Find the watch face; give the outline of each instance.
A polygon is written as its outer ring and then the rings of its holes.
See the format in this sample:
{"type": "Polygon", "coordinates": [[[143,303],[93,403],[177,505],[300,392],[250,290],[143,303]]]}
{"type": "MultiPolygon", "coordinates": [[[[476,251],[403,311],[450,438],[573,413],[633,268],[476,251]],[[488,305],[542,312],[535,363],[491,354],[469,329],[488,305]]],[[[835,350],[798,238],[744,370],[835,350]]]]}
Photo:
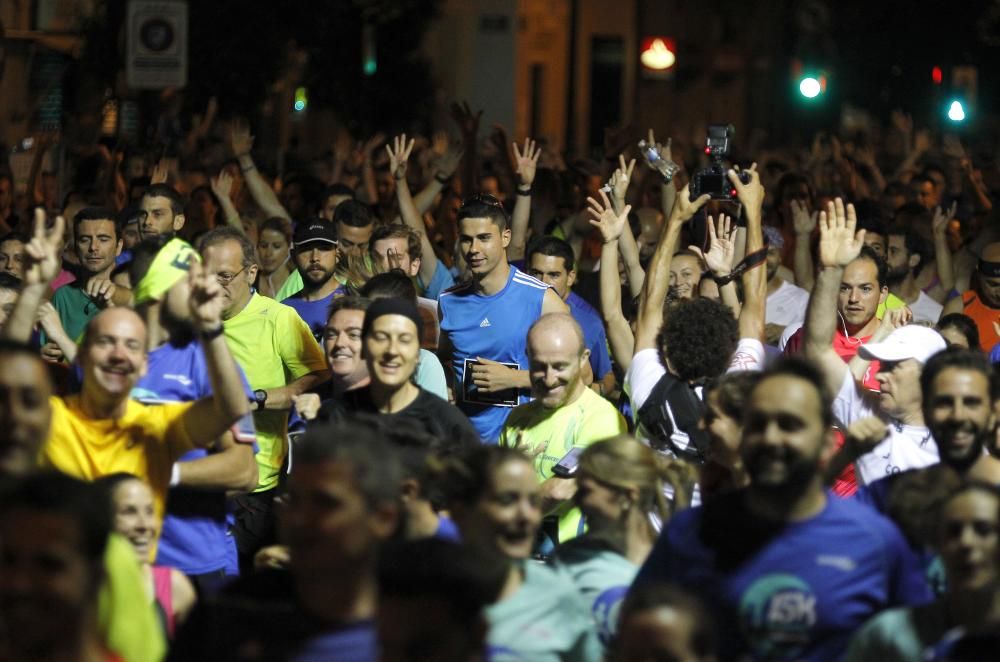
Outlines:
{"type": "Polygon", "coordinates": [[[261,403],[266,402],[267,395],[266,390],[259,389],[254,391],[254,397],[256,402],[261,403]]]}

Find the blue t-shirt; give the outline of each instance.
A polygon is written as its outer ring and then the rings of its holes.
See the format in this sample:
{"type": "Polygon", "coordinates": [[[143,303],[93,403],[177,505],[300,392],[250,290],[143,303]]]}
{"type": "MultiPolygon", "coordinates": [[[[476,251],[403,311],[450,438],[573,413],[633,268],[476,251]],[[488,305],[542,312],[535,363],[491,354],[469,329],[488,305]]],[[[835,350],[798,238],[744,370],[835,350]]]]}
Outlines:
{"type": "Polygon", "coordinates": [[[306,641],[302,647],[291,659],[295,662],[373,662],[379,658],[375,625],[373,621],[360,621],[348,626],[316,636],[306,641]]]}
{"type": "Polygon", "coordinates": [[[594,381],[598,382],[613,369],[609,354],[605,328],[600,316],[592,306],[574,292],[570,292],[566,300],[573,318],[580,324],[584,334],[585,343],[590,352],[589,360],[592,368],[594,381]]]}
{"type": "Polygon", "coordinates": [[[843,656],[851,635],[870,617],[889,606],[922,604],[932,598],[921,571],[893,523],[867,507],[828,494],[826,506],[818,515],[801,522],[764,522],[745,507],[745,489],[717,497],[704,506],[679,512],[658,539],[633,586],[673,582],[701,596],[718,621],[722,642],[721,660],[748,655],[754,659],[832,660],[843,656]]]}
{"type": "Polygon", "coordinates": [[[341,284],[334,292],[320,300],[314,301],[306,301],[303,297],[303,290],[280,302],[296,310],[302,320],[306,322],[317,341],[322,346],[325,333],[325,329],[328,319],[328,309],[335,298],[345,295],[347,291],[341,284]]]}
{"type": "Polygon", "coordinates": [[[501,362],[525,371],[529,366],[526,350],[527,332],[541,314],[544,295],[549,286],[511,266],[507,282],[503,289],[490,296],[478,295],[472,283],[461,284],[442,293],[439,299],[441,314],[441,332],[447,334],[453,349],[450,368],[454,374],[456,404],[468,416],[482,439],[489,443],[496,443],[504,423],[513,407],[528,400],[529,391],[480,394],[471,382],[471,363],[466,381],[466,362],[473,362],[479,357],[501,362]]]}
{"type": "MultiPolygon", "coordinates": [[[[234,539],[229,533],[229,515],[224,491],[219,491],[187,488],[180,486],[170,489],[155,563],[177,568],[186,574],[195,575],[223,570],[230,575],[238,575],[237,552],[234,539]]],[[[132,398],[146,403],[169,402],[189,402],[213,395],[203,349],[197,341],[180,346],[167,343],[148,353],[148,372],[137,383],[131,394],[132,398]]],[[[207,450],[199,448],[187,452],[179,458],[181,462],[200,459],[209,455],[207,450]]],[[[242,370],[236,366],[249,399],[253,396],[242,370]]],[[[252,424],[252,417],[248,415],[241,425],[252,424]]]]}
{"type": "Polygon", "coordinates": [[[438,299],[443,291],[455,285],[454,278],[446,266],[437,258],[434,273],[429,283],[424,285],[418,276],[417,281],[423,292],[423,296],[429,299],[438,299]]]}
{"type": "Polygon", "coordinates": [[[441,540],[457,543],[461,543],[461,536],[456,524],[449,517],[441,515],[439,519],[438,527],[432,537],[441,540]]]}

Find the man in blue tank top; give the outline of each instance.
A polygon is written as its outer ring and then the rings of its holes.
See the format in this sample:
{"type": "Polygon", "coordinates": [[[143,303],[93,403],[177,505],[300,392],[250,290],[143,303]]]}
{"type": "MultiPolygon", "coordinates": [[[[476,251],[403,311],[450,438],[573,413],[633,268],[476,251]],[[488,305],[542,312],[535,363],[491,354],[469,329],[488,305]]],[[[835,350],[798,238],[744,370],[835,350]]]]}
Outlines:
{"type": "Polygon", "coordinates": [[[452,381],[451,385],[457,405],[470,419],[484,442],[496,443],[505,420],[513,407],[527,400],[530,387],[526,349],[527,332],[536,319],[546,313],[568,313],[567,306],[550,287],[508,264],[505,250],[511,239],[509,218],[500,203],[491,196],[480,193],[465,200],[458,213],[459,246],[473,279],[444,291],[439,298],[439,318],[441,322],[440,357],[452,381]]]}

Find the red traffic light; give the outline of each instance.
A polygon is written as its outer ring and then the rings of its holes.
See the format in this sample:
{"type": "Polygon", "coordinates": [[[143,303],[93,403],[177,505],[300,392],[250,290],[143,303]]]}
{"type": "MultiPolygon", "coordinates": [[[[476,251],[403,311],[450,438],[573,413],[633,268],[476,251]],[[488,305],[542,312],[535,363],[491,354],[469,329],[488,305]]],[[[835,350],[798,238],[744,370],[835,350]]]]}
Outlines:
{"type": "Polygon", "coordinates": [[[932,80],[935,85],[941,85],[943,80],[943,73],[941,67],[935,65],[932,69],[931,76],[932,80]]]}

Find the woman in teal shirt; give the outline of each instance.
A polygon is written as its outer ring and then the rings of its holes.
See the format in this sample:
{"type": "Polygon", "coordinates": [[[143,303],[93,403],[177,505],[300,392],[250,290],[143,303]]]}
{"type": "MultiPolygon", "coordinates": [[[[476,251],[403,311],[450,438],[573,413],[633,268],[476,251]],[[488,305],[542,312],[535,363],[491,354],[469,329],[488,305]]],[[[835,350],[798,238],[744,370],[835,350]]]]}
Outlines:
{"type": "Polygon", "coordinates": [[[485,610],[489,626],[487,658],[492,662],[527,660],[535,662],[598,662],[603,657],[591,616],[568,578],[531,559],[542,517],[540,488],[532,462],[517,450],[492,446],[479,446],[446,461],[443,467],[441,486],[445,492],[450,512],[459,529],[463,543],[474,548],[484,560],[494,558],[507,565],[507,575],[496,601],[485,610]]]}

